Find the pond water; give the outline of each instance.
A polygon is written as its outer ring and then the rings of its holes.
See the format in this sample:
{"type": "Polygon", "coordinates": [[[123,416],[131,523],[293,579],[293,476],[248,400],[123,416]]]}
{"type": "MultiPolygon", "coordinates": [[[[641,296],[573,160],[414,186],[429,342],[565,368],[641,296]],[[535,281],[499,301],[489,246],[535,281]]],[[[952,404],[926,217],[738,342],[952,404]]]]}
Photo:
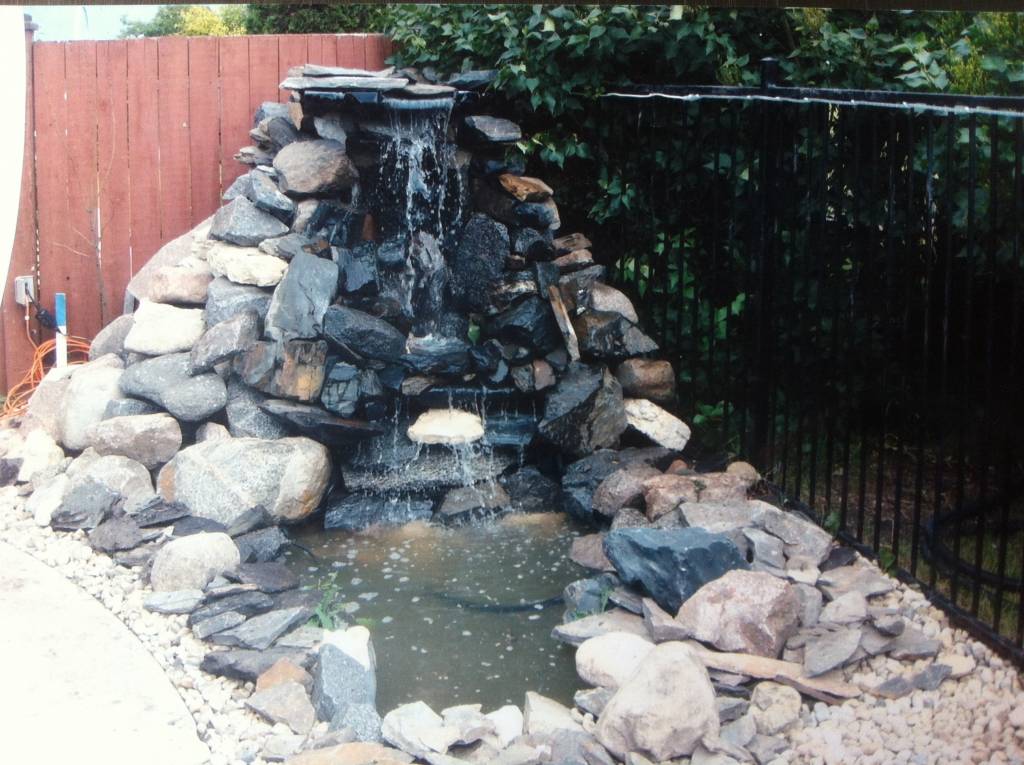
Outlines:
{"type": "Polygon", "coordinates": [[[510,703],[521,706],[528,689],[569,703],[580,684],[575,672],[573,649],[552,639],[551,630],[563,620],[564,604],[558,599],[565,585],[588,574],[567,558],[572,539],[580,533],[562,513],[513,514],[500,519],[450,529],[421,523],[361,532],[325,531],[313,524],[297,528],[292,537],[312,554],[291,547],[285,559],[307,587],[318,587],[329,595],[342,622],[363,624],[370,629],[377,658],[378,706],[382,714],[403,703],[423,699],[436,710],[450,705],[481,702],[486,710],[510,703]]]}

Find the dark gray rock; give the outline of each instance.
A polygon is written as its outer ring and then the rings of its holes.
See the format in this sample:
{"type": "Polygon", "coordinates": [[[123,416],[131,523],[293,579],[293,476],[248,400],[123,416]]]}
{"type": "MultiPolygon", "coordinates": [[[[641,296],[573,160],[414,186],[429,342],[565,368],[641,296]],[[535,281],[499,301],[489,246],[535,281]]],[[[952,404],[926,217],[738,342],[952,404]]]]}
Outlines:
{"type": "Polygon", "coordinates": [[[193,347],[190,356],[189,372],[194,375],[210,371],[216,365],[250,349],[258,341],[260,320],[256,311],[248,309],[208,328],[193,347]]]}
{"type": "Polygon", "coordinates": [[[191,627],[193,634],[197,639],[205,640],[216,634],[238,626],[245,622],[246,618],[243,614],[228,610],[201,620],[193,621],[191,627]]]}
{"type": "Polygon", "coordinates": [[[602,449],[569,465],[563,474],[561,483],[563,507],[568,514],[580,520],[589,521],[593,519],[592,505],[594,492],[604,480],[617,470],[636,464],[652,466],[661,470],[668,466],[674,456],[674,452],[660,447],[639,449],[628,449],[620,451],[602,449]]]}
{"type": "Polygon", "coordinates": [[[265,439],[276,439],[285,437],[288,433],[287,428],[277,419],[263,410],[259,405],[267,399],[263,394],[232,378],[228,383],[226,411],[229,431],[233,437],[251,437],[265,439]]]}
{"type": "Polygon", "coordinates": [[[752,754],[757,765],[765,765],[774,760],[789,748],[789,742],[782,736],[771,736],[757,733],[744,747],[752,754]]]}
{"type": "Polygon", "coordinates": [[[208,287],[204,318],[207,327],[211,327],[248,310],[253,310],[262,322],[267,313],[271,298],[271,294],[258,287],[236,284],[224,277],[220,277],[213,280],[208,287]]]}
{"type": "Polygon", "coordinates": [[[550,762],[562,765],[616,765],[616,761],[600,743],[593,734],[580,730],[558,730],[550,739],[551,749],[550,762]]]}
{"type": "Polygon", "coordinates": [[[245,584],[253,584],[262,592],[273,594],[298,587],[299,581],[295,574],[282,563],[267,562],[265,563],[242,563],[234,570],[225,575],[229,580],[245,584]]]}
{"type": "Polygon", "coordinates": [[[330,255],[329,246],[322,240],[314,240],[305,234],[297,233],[290,233],[281,237],[264,240],[259,246],[260,251],[289,262],[294,259],[297,255],[304,254],[320,255],[325,256],[330,255]]]}
{"type": "MultiPolygon", "coordinates": [[[[555,252],[552,243],[550,233],[529,227],[520,227],[511,233],[511,245],[513,254],[520,256],[531,261],[549,261],[555,257],[555,252]]],[[[557,283],[557,268],[554,278],[557,283]]]]}
{"type": "Polygon", "coordinates": [[[163,614],[188,614],[204,602],[204,594],[199,590],[180,590],[167,592],[155,592],[146,596],[143,606],[146,610],[163,614]]]}
{"type": "Polygon", "coordinates": [[[862,636],[860,629],[844,627],[832,630],[823,630],[809,639],[804,646],[803,665],[807,675],[812,677],[846,665],[853,659],[860,645],[862,636]]]}
{"type": "Polygon", "coordinates": [[[211,238],[217,239],[241,246],[256,246],[265,239],[280,236],[289,232],[288,226],[283,223],[272,215],[257,208],[248,198],[239,196],[219,209],[214,217],[209,234],[211,238]]]}
{"type": "Polygon", "coordinates": [[[558,483],[546,476],[533,466],[526,466],[498,480],[510,498],[512,508],[518,512],[532,513],[558,511],[561,506],[561,488],[558,483]]]}
{"type": "Polygon", "coordinates": [[[895,675],[886,680],[871,690],[874,695],[889,699],[897,699],[907,695],[913,691],[915,687],[906,677],[895,675]]]}
{"type": "Polygon", "coordinates": [[[226,532],[233,538],[261,529],[272,526],[276,523],[272,514],[262,505],[257,505],[247,509],[231,521],[227,528],[226,532]]]}
{"type": "Polygon", "coordinates": [[[460,241],[451,263],[451,274],[449,282],[449,289],[457,305],[469,310],[484,311],[490,303],[489,287],[501,276],[510,251],[508,228],[485,215],[475,213],[464,228],[460,241]]]}
{"type": "Polygon", "coordinates": [[[272,648],[267,650],[238,649],[208,652],[203,658],[200,667],[205,672],[212,675],[231,678],[247,682],[254,682],[259,676],[283,657],[307,669],[311,666],[314,656],[301,651],[279,648],[272,648]]]}
{"type": "Polygon", "coordinates": [[[160,532],[143,532],[132,516],[121,515],[109,518],[98,525],[88,534],[88,540],[91,547],[102,552],[110,553],[133,549],[144,542],[155,537],[160,532]]]}
{"type": "Polygon", "coordinates": [[[313,613],[311,608],[298,607],[271,611],[250,618],[241,624],[211,636],[211,642],[221,645],[259,650],[266,650],[276,640],[287,632],[308,620],[313,613]]]}
{"type": "Polygon", "coordinates": [[[172,528],[172,536],[177,537],[191,536],[195,534],[210,533],[215,532],[226,533],[226,526],[219,522],[211,519],[188,515],[175,522],[172,528]]]}
{"type": "Polygon", "coordinates": [[[317,338],[322,332],[324,314],[337,293],[338,277],[338,266],[331,261],[301,252],[293,258],[285,275],[275,289],[266,319],[266,332],[268,336],[280,339],[289,338],[317,338]]]}
{"type": "Polygon", "coordinates": [[[621,583],[616,575],[609,573],[574,581],[565,587],[563,591],[563,597],[565,604],[564,621],[571,621],[582,617],[600,613],[607,609],[610,595],[621,583]]]}
{"type": "Polygon", "coordinates": [[[476,90],[481,89],[494,82],[497,77],[497,70],[467,70],[451,76],[447,82],[449,86],[462,90],[476,90]]]}
{"type": "Polygon", "coordinates": [[[641,529],[621,529],[612,531],[605,537],[604,551],[625,584],[642,587],[665,611],[675,614],[684,601],[705,584],[734,569],[749,569],[748,565],[736,545],[722,534],[712,534],[699,527],[667,530],[641,529]]]}
{"type": "Polygon", "coordinates": [[[619,313],[587,310],[573,322],[581,352],[586,356],[607,361],[616,361],[658,350],[658,345],[633,323],[619,313]]]}
{"type": "Polygon", "coordinates": [[[582,456],[601,448],[614,445],[627,425],[620,384],[606,368],[574,362],[547,397],[543,417],[538,426],[539,435],[568,453],[582,456]]]}
{"type": "Polygon", "coordinates": [[[574,695],[574,702],[577,708],[598,718],[610,699],[614,693],[614,689],[602,688],[595,688],[593,689],[585,689],[577,691],[574,695]]]}
{"type": "Polygon", "coordinates": [[[459,525],[482,519],[503,514],[511,510],[511,500],[501,485],[492,481],[471,486],[460,486],[449,490],[439,508],[437,518],[446,525],[459,525]]]}
{"type": "Polygon", "coordinates": [[[412,239],[407,250],[407,270],[411,266],[413,277],[413,286],[410,301],[414,320],[414,329],[417,335],[439,334],[451,337],[464,337],[464,332],[452,330],[451,326],[446,326],[446,319],[452,316],[452,312],[443,312],[444,298],[448,283],[449,273],[446,262],[437,241],[430,235],[424,232],[418,232],[412,239]]]}
{"type": "Polygon", "coordinates": [[[276,182],[265,172],[257,169],[250,172],[250,184],[245,196],[254,204],[256,208],[269,214],[286,224],[290,224],[295,214],[295,202],[280,191],[276,182]]]}
{"type": "Polygon", "coordinates": [[[275,606],[274,599],[265,593],[254,591],[252,592],[244,592],[216,599],[194,610],[188,618],[187,622],[189,626],[227,612],[236,612],[244,617],[248,617],[268,612],[275,606]]]}
{"type": "Polygon", "coordinates": [[[103,415],[103,421],[117,417],[154,414],[160,412],[160,408],[150,402],[132,398],[113,398],[108,402],[103,415]]]}
{"type": "Polygon", "coordinates": [[[275,118],[290,119],[290,114],[288,104],[275,101],[266,101],[261,103],[254,114],[252,126],[256,127],[264,122],[275,118]]]}
{"type": "Polygon", "coordinates": [[[58,507],[52,515],[50,524],[54,529],[69,531],[81,529],[90,530],[96,528],[117,509],[123,504],[124,498],[120,493],[94,479],[88,478],[81,481],[74,481],[58,507]]]}
{"type": "Polygon", "coordinates": [[[499,143],[511,143],[521,140],[522,134],[518,125],[506,119],[480,115],[475,116],[467,116],[464,120],[465,133],[470,140],[480,143],[488,144],[499,143]]]}
{"type": "Polygon", "coordinates": [[[377,372],[371,369],[360,369],[344,362],[338,362],[328,370],[321,393],[321,402],[326,409],[342,417],[351,417],[361,409],[368,419],[377,419],[384,414],[386,407],[383,387],[377,372]]]}
{"type": "Polygon", "coordinates": [[[433,513],[433,503],[428,500],[422,500],[356,493],[340,497],[333,497],[328,500],[324,520],[324,528],[357,531],[376,525],[400,525],[417,520],[429,520],[433,513]]]}
{"type": "Polygon", "coordinates": [[[515,222],[519,225],[531,227],[540,230],[555,230],[560,227],[561,223],[557,206],[553,199],[549,199],[539,202],[532,202],[524,201],[515,203],[512,209],[515,222]]]}
{"type": "Polygon", "coordinates": [[[551,309],[549,301],[536,295],[531,295],[520,300],[505,310],[487,319],[482,328],[484,337],[496,339],[501,342],[514,344],[532,349],[537,355],[542,356],[558,347],[563,340],[551,309]]]}
{"type": "Polygon", "coordinates": [[[357,310],[335,305],[327,309],[324,318],[324,336],[332,343],[355,358],[377,359],[387,361],[399,361],[405,349],[405,336],[385,321],[357,310]]]}
{"type": "Polygon", "coordinates": [[[408,352],[402,356],[402,362],[414,372],[423,375],[462,376],[472,369],[472,360],[469,353],[471,346],[465,341],[456,338],[427,336],[410,338],[407,344],[408,352]]]}
{"type": "Polygon", "coordinates": [[[342,292],[351,295],[376,295],[379,290],[379,281],[377,267],[376,247],[372,242],[363,242],[353,248],[334,248],[332,252],[340,272],[340,288],[342,292]]]}
{"type": "Polygon", "coordinates": [[[920,630],[915,627],[908,626],[887,646],[886,653],[893,658],[901,660],[914,660],[936,656],[942,645],[937,639],[929,638],[920,630]]]}
{"type": "Polygon", "coordinates": [[[189,515],[189,510],[185,505],[175,502],[167,502],[158,496],[156,496],[133,515],[133,519],[139,527],[143,528],[157,526],[165,526],[189,515]]]}
{"type": "Polygon", "coordinates": [[[298,432],[309,435],[323,441],[334,443],[344,443],[380,435],[384,429],[379,425],[362,420],[339,417],[317,407],[278,399],[268,399],[259,404],[264,411],[276,417],[298,432]]]}
{"type": "Polygon", "coordinates": [[[251,179],[249,173],[245,173],[235,179],[222,196],[222,201],[228,202],[238,197],[248,197],[251,189],[251,179]]]}
{"type": "Polygon", "coordinates": [[[354,734],[353,740],[365,742],[381,742],[381,718],[374,705],[370,703],[341,702],[334,716],[330,719],[329,730],[338,731],[346,728],[354,734]]]}
{"type": "Polygon", "coordinates": [[[261,562],[269,562],[278,557],[290,541],[285,533],[276,526],[243,534],[235,538],[235,542],[239,549],[242,563],[261,562]]]}
{"type": "Polygon", "coordinates": [[[295,126],[289,114],[275,115],[261,121],[258,126],[269,139],[273,147],[278,150],[291,143],[304,139],[303,135],[295,126]]]}
{"type": "Polygon", "coordinates": [[[912,677],[911,681],[912,685],[918,690],[929,691],[935,690],[947,679],[952,675],[952,668],[947,665],[939,663],[934,663],[912,677]]]}
{"type": "Polygon", "coordinates": [[[224,408],[227,401],[227,391],[223,380],[216,374],[189,375],[190,353],[179,353],[152,358],[129,366],[120,377],[120,388],[125,394],[146,399],[160,406],[177,419],[192,422],[202,421],[224,408]]]}
{"type": "Polygon", "coordinates": [[[358,171],[345,153],[343,145],[335,141],[323,139],[291,143],[280,150],[274,158],[273,165],[278,174],[278,184],[282,192],[292,197],[327,196],[349,189],[358,181],[358,171]]]}
{"type": "Polygon", "coordinates": [[[326,642],[320,648],[318,661],[313,673],[312,701],[320,719],[330,721],[335,717],[345,704],[367,704],[374,706],[376,702],[376,678],[374,672],[336,646],[326,642]]]}

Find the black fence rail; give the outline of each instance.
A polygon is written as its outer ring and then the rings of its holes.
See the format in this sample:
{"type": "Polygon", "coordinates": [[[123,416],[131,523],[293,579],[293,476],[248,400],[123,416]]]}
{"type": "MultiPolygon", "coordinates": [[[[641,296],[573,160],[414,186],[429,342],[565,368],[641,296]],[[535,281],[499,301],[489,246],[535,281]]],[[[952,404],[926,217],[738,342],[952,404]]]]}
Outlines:
{"type": "Polygon", "coordinates": [[[680,371],[680,409],[710,453],[742,456],[757,465],[787,500],[809,508],[826,528],[876,554],[882,565],[921,583],[933,598],[987,639],[1024,659],[1024,361],[1020,349],[1024,326],[1024,100],[782,88],[768,85],[760,89],[706,87],[624,91],[596,104],[602,197],[594,209],[612,278],[636,297],[644,323],[680,371]]]}

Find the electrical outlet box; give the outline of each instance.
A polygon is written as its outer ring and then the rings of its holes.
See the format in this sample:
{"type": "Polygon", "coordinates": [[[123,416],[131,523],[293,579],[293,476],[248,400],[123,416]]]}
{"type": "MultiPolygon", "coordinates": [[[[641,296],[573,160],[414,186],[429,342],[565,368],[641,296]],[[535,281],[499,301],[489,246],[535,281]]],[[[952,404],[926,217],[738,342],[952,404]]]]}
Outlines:
{"type": "Polygon", "coordinates": [[[32,300],[35,300],[35,285],[33,276],[19,276],[14,279],[15,302],[20,305],[28,306],[32,300]]]}

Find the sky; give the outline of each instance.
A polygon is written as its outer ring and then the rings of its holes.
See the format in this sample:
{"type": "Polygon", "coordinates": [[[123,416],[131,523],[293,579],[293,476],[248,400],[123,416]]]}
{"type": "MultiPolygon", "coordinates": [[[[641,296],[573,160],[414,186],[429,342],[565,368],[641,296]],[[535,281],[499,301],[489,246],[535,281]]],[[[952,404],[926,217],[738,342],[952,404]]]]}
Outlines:
{"type": "Polygon", "coordinates": [[[30,14],[39,27],[34,38],[39,41],[116,39],[121,29],[121,17],[126,16],[133,20],[148,20],[155,14],[159,5],[95,5],[79,6],[24,6],[24,12],[30,14]]]}

